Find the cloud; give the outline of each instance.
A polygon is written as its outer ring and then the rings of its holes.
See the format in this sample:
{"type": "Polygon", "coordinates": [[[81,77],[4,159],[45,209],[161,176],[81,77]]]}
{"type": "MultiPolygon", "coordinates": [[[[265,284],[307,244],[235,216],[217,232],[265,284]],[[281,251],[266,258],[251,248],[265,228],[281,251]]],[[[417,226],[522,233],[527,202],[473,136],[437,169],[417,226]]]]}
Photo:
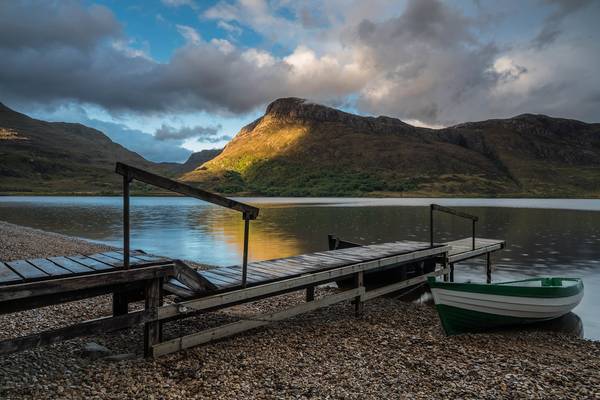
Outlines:
{"type": "Polygon", "coordinates": [[[216,143],[230,140],[231,136],[217,134],[222,129],[222,125],[210,126],[206,127],[200,126],[188,127],[186,126],[177,128],[164,124],[156,130],[154,137],[160,141],[172,141],[174,140],[181,141],[189,139],[196,139],[197,142],[204,143],[216,143]]]}
{"type": "Polygon", "coordinates": [[[192,44],[198,44],[201,42],[201,38],[198,32],[192,27],[184,25],[179,25],[179,24],[175,26],[178,31],[186,41],[187,43],[192,44]]]}
{"type": "Polygon", "coordinates": [[[546,0],[547,3],[556,7],[555,11],[545,18],[542,28],[532,42],[533,46],[539,49],[555,42],[562,33],[561,23],[568,16],[593,3],[593,0],[546,0]]]}
{"type": "Polygon", "coordinates": [[[494,117],[504,117],[525,112],[543,112],[589,120],[597,119],[597,103],[588,99],[597,99],[600,82],[595,66],[600,64],[600,40],[594,16],[600,15],[598,3],[589,4],[583,0],[537,5],[539,26],[513,42],[499,43],[495,35],[481,35],[492,13],[482,5],[471,12],[440,0],[408,0],[404,3],[384,0],[346,4],[341,0],[300,2],[254,0],[250,1],[222,1],[204,11],[200,21],[212,20],[229,34],[229,40],[221,37],[203,38],[193,27],[180,24],[174,28],[185,38],[185,43],[172,51],[169,59],[158,62],[151,58],[147,45],[139,46],[124,35],[122,27],[109,10],[102,7],[87,7],[75,2],[38,2],[35,7],[26,7],[17,2],[0,2],[0,92],[6,101],[37,104],[72,102],[97,105],[112,113],[173,114],[204,111],[222,115],[251,113],[277,97],[296,96],[330,104],[348,104],[362,113],[381,114],[419,121],[430,126],[494,117]],[[571,35],[551,35],[532,46],[550,20],[570,29],[571,35]],[[235,37],[243,27],[261,38],[253,48],[235,37]],[[84,24],[65,17],[74,15],[84,24]],[[585,6],[588,13],[578,12],[585,6]]]}
{"type": "Polygon", "coordinates": [[[188,6],[194,9],[197,9],[197,5],[195,1],[191,0],[160,0],[162,1],[160,2],[169,7],[177,7],[188,6]]]}
{"type": "Polygon", "coordinates": [[[95,46],[99,40],[110,38],[116,38],[122,35],[122,28],[110,10],[103,6],[93,5],[87,8],[73,0],[66,0],[58,2],[35,1],[28,2],[10,1],[0,1],[0,48],[25,50],[49,46],[68,47],[84,50],[95,46]]]}

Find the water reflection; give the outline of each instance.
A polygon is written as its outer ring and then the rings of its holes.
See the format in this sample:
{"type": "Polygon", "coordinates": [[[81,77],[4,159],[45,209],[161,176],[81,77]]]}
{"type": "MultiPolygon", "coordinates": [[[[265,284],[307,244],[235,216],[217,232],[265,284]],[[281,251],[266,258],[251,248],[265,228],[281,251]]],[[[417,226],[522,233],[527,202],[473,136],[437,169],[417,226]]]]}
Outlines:
{"type": "MultiPolygon", "coordinates": [[[[261,260],[327,249],[326,235],[331,232],[352,241],[367,243],[404,239],[428,241],[428,204],[432,201],[451,206],[465,206],[464,211],[480,216],[477,231],[477,236],[507,239],[507,248],[495,257],[494,281],[517,279],[535,275],[561,275],[582,277],[586,288],[584,299],[575,312],[582,317],[587,338],[600,338],[600,317],[594,307],[600,302],[600,211],[600,200],[545,200],[447,199],[441,200],[413,199],[245,199],[262,207],[259,219],[250,223],[250,260],[261,260]]],[[[132,247],[163,255],[219,265],[240,263],[242,250],[243,222],[239,213],[223,209],[192,199],[176,197],[132,198],[131,219],[132,247]]],[[[0,197],[0,219],[15,223],[86,238],[120,246],[122,238],[121,199],[112,197],[0,197]]],[[[441,213],[437,216],[436,240],[452,240],[470,235],[470,223],[441,213]]],[[[457,266],[456,280],[484,281],[483,260],[474,260],[457,266]]]]}

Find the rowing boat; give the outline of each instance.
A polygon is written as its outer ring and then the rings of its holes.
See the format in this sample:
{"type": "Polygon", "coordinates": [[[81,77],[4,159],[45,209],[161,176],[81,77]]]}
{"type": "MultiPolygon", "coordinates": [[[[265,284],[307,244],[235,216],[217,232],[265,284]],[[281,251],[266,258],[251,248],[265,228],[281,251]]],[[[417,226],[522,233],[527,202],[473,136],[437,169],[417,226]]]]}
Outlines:
{"type": "Polygon", "coordinates": [[[523,280],[489,284],[477,283],[460,283],[436,281],[435,277],[429,277],[428,281],[443,328],[447,335],[451,335],[469,332],[479,332],[505,326],[532,323],[558,318],[566,314],[579,304],[583,296],[583,281],[578,278],[562,278],[558,277],[544,278],[535,278],[523,280]]]}

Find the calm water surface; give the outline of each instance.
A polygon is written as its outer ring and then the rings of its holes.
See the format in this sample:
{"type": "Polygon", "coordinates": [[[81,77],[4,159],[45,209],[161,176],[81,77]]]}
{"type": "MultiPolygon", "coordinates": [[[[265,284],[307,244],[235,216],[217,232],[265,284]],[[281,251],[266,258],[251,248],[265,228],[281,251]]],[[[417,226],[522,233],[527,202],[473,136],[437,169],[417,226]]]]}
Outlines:
{"type": "MultiPolygon", "coordinates": [[[[574,311],[583,319],[585,338],[600,340],[600,200],[476,199],[426,199],[246,198],[242,200],[262,208],[258,220],[250,222],[250,260],[261,260],[327,249],[327,234],[332,233],[352,241],[368,243],[406,239],[428,241],[428,205],[432,202],[462,209],[479,216],[477,236],[506,239],[508,247],[494,257],[496,268],[493,275],[495,281],[546,275],[582,277],[586,288],[583,302],[574,311]]],[[[132,248],[139,248],[151,253],[218,265],[229,265],[241,262],[243,226],[240,214],[192,199],[177,197],[143,197],[131,199],[131,222],[132,248]]],[[[0,197],[0,220],[84,238],[120,247],[122,239],[122,200],[117,197],[0,197]]],[[[450,240],[470,236],[470,221],[439,214],[436,240],[450,240]]],[[[483,260],[474,260],[457,265],[456,280],[484,281],[483,260]]]]}

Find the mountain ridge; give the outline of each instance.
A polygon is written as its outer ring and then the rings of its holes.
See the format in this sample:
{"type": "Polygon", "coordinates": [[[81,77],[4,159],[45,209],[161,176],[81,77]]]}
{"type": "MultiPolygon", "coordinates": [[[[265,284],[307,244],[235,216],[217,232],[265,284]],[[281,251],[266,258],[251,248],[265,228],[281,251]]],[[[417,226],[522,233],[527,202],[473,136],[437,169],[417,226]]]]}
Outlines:
{"type": "Polygon", "coordinates": [[[283,98],[269,104],[264,115],[241,129],[219,156],[183,176],[184,181],[206,185],[215,190],[227,193],[245,193],[269,195],[407,195],[564,196],[598,196],[600,191],[600,125],[536,114],[521,114],[511,118],[462,123],[442,129],[415,127],[392,117],[363,117],[296,98],[283,98]]]}

